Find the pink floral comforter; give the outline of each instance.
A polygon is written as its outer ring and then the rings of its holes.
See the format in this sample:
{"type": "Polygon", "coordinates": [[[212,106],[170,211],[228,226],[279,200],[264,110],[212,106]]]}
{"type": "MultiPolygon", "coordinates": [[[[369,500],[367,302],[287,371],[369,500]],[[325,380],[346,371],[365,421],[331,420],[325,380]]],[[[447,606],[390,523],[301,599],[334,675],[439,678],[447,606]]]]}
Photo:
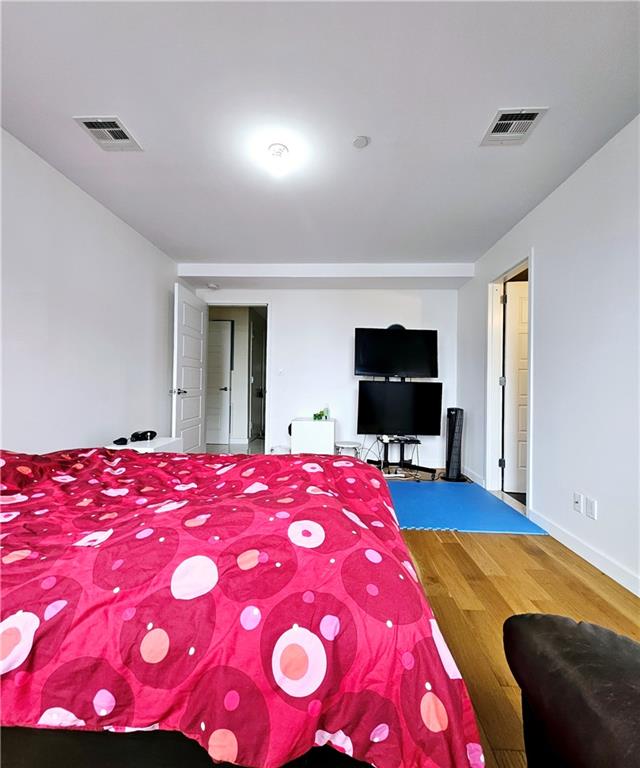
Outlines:
{"type": "Polygon", "coordinates": [[[0,498],[2,584],[0,662],[3,725],[101,730],[160,729],[180,731],[199,742],[214,759],[263,768],[278,766],[323,743],[380,768],[479,767],[484,763],[468,693],[422,591],[397,524],[386,484],[379,471],[359,461],[336,456],[232,456],[149,454],[93,448],[38,456],[2,452],[0,498]]]}

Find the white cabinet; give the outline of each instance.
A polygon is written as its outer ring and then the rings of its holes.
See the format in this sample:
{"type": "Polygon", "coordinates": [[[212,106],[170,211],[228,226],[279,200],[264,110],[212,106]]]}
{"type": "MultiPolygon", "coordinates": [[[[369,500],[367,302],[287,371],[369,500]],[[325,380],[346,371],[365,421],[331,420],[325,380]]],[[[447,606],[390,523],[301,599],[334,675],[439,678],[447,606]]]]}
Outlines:
{"type": "Polygon", "coordinates": [[[335,454],[335,423],[334,419],[322,420],[315,420],[311,418],[295,418],[291,424],[291,453],[335,454]]]}
{"type": "Polygon", "coordinates": [[[183,440],[179,437],[157,437],[152,440],[135,442],[130,442],[125,445],[119,445],[111,444],[104,446],[110,450],[124,449],[130,449],[142,453],[171,452],[179,453],[183,452],[183,440]]]}

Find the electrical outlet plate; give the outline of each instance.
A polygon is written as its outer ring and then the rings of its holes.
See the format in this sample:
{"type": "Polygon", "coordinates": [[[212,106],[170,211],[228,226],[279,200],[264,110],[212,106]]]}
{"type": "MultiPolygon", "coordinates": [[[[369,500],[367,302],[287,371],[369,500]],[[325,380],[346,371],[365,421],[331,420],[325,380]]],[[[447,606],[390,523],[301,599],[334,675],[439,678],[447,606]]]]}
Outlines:
{"type": "Polygon", "coordinates": [[[598,516],[597,509],[597,500],[587,497],[586,498],[585,511],[587,517],[593,520],[597,520],[598,516]]]}
{"type": "Polygon", "coordinates": [[[584,495],[578,492],[574,492],[573,497],[573,505],[574,511],[580,514],[584,514],[584,495]]]}

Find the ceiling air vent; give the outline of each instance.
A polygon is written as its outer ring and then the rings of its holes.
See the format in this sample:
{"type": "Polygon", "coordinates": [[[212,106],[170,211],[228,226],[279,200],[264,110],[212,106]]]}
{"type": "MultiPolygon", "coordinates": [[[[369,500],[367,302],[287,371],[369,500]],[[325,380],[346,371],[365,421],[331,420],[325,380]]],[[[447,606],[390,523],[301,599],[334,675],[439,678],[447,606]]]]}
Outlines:
{"type": "Polygon", "coordinates": [[[517,145],[522,144],[532,132],[533,128],[540,120],[548,108],[530,108],[528,109],[508,109],[498,111],[482,141],[481,146],[495,146],[517,145]]]}
{"type": "Polygon", "coordinates": [[[84,129],[103,150],[108,151],[142,151],[142,147],[138,144],[129,131],[128,131],[118,117],[74,117],[73,119],[84,129]]]}

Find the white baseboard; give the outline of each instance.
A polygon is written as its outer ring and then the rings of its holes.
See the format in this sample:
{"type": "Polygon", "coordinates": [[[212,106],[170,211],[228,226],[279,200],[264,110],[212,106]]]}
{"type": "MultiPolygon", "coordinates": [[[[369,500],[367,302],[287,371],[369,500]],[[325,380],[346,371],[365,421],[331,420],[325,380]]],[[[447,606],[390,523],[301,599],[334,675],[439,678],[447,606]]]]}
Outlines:
{"type": "Polygon", "coordinates": [[[468,468],[463,466],[462,470],[462,474],[464,475],[474,482],[484,488],[484,478],[472,470],[468,468]]]}
{"type": "Polygon", "coordinates": [[[627,589],[636,595],[640,597],[640,574],[636,574],[632,571],[604,553],[588,544],[568,531],[534,510],[529,508],[528,515],[531,520],[539,525],[553,537],[627,589]]]}

